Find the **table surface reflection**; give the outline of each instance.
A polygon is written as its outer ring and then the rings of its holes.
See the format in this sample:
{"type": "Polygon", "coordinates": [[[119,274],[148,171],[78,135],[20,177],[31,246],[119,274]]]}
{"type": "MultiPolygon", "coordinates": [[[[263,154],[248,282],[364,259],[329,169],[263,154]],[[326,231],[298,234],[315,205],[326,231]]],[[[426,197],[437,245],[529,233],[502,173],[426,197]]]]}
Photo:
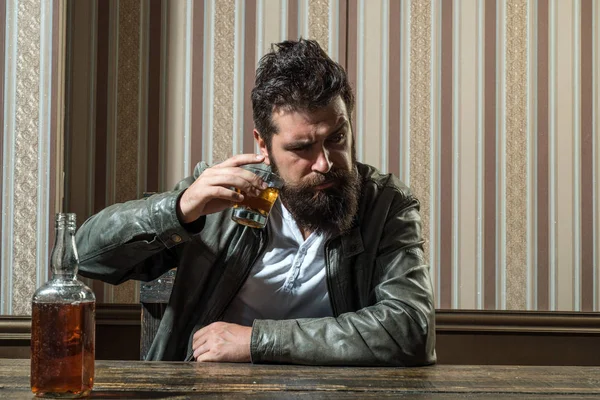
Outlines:
{"type": "MultiPolygon", "coordinates": [[[[98,360],[96,364],[96,377],[92,398],[138,398],[159,399],[230,398],[234,395],[241,398],[385,398],[451,399],[512,398],[526,399],[567,398],[571,399],[600,398],[600,367],[546,366],[460,366],[444,365],[416,368],[319,367],[284,365],[255,365],[249,364],[117,361],[98,360]]],[[[29,360],[0,359],[0,393],[6,398],[31,398],[29,383],[29,360]]]]}

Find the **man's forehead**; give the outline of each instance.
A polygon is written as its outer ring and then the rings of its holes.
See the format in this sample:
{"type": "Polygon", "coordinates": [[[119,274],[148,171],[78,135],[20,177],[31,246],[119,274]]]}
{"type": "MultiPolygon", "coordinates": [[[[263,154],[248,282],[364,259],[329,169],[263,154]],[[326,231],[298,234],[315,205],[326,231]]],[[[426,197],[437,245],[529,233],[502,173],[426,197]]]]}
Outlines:
{"type": "Polygon", "coordinates": [[[340,127],[349,121],[345,106],[342,101],[341,107],[339,104],[331,104],[327,106],[313,110],[293,110],[286,108],[280,108],[273,111],[272,121],[278,133],[295,133],[300,134],[305,131],[325,130],[340,127]]]}
{"type": "Polygon", "coordinates": [[[349,122],[345,115],[340,114],[338,115],[333,115],[329,118],[317,119],[307,119],[297,115],[290,118],[286,118],[275,122],[277,130],[277,136],[284,140],[298,140],[306,138],[308,136],[315,136],[321,134],[329,134],[344,126],[349,122]]]}

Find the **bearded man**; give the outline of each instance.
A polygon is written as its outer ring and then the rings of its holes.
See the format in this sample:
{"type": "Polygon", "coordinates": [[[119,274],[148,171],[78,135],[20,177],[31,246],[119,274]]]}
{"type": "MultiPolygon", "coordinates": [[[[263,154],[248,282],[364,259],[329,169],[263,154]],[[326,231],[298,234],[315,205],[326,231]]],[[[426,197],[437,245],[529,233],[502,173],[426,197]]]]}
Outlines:
{"type": "Polygon", "coordinates": [[[346,73],[312,40],[279,42],[260,61],[252,94],[254,134],[261,155],[240,154],[213,166],[202,163],[172,191],[109,207],[88,220],[77,233],[81,275],[117,284],[130,279],[152,280],[173,267],[178,269],[170,301],[147,357],[151,360],[174,360],[293,363],[323,365],[418,366],[435,363],[434,302],[428,267],[424,260],[419,204],[407,187],[391,174],[383,174],[371,166],[357,162],[351,120],[354,98],[346,73]],[[266,185],[258,176],[241,167],[250,163],[276,172],[285,182],[264,229],[249,228],[231,221],[231,206],[246,196],[256,196],[266,185]]]}

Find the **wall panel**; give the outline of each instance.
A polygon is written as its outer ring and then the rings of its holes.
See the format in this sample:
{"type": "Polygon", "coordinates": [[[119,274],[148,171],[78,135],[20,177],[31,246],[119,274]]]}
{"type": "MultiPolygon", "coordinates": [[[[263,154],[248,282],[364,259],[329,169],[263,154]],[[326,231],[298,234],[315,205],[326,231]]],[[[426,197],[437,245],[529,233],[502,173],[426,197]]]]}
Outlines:
{"type": "MultiPolygon", "coordinates": [[[[97,54],[89,87],[74,95],[94,100],[95,106],[83,108],[95,122],[83,137],[66,136],[96,148],[87,161],[72,153],[71,175],[70,204],[82,214],[80,220],[111,200],[103,194],[117,191],[110,179],[118,165],[137,160],[126,188],[138,187],[121,199],[139,196],[144,190],[167,190],[201,158],[213,163],[240,152],[253,152],[250,94],[257,62],[274,41],[302,36],[314,38],[346,68],[357,98],[353,121],[359,159],[402,178],[420,199],[426,249],[439,308],[586,311],[600,311],[598,249],[598,173],[598,78],[599,6],[592,0],[514,0],[493,2],[481,0],[280,0],[181,1],[176,4],[159,0],[146,0],[138,6],[100,2],[96,6],[97,39],[86,36],[92,47],[71,55],[73,66],[97,54]],[[141,32],[126,35],[134,42],[115,41],[117,11],[136,13],[141,32]],[[127,136],[125,125],[120,125],[113,98],[129,92],[133,125],[138,133],[127,136]],[[114,79],[128,56],[141,60],[130,73],[139,90],[132,94],[114,79]],[[76,180],[87,190],[80,196],[71,195],[76,180]],[[114,152],[114,142],[128,147],[123,156],[114,152]],[[114,46],[132,45],[130,52],[114,46]]],[[[0,296],[7,297],[9,269],[3,266],[4,280],[0,296]]],[[[115,292],[107,288],[105,301],[115,301],[115,292]]],[[[135,301],[135,294],[128,292],[128,301],[135,301]]]]}
{"type": "Polygon", "coordinates": [[[52,3],[21,0],[1,1],[0,24],[1,33],[0,56],[1,103],[2,179],[1,205],[2,209],[0,252],[1,272],[0,313],[22,315],[30,313],[32,295],[36,288],[47,280],[48,272],[49,241],[52,236],[56,199],[56,180],[51,169],[56,159],[54,154],[58,121],[53,112],[62,112],[54,103],[60,100],[53,97],[53,88],[60,75],[56,70],[63,65],[53,60],[64,55],[61,47],[63,36],[53,34],[63,26],[61,17],[63,2],[52,3]]]}

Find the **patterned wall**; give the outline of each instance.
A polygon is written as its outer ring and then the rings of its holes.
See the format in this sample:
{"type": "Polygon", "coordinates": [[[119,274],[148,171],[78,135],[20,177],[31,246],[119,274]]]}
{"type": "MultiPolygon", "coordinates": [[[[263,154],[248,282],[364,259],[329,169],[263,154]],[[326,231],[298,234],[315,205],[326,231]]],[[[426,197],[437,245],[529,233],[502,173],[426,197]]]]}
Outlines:
{"type": "MultiPolygon", "coordinates": [[[[236,153],[254,151],[249,95],[256,63],[272,42],[300,36],[316,38],[347,70],[358,95],[354,123],[360,160],[394,173],[410,185],[422,202],[422,213],[438,307],[462,309],[600,310],[598,246],[600,201],[598,145],[600,5],[595,0],[408,0],[176,0],[69,1],[65,137],[65,209],[77,212],[80,221],[109,204],[141,196],[144,191],[167,190],[201,159],[214,163],[236,153]]],[[[11,18],[25,18],[27,0],[1,0],[7,47],[0,55],[4,101],[0,115],[3,123],[2,278],[2,313],[27,313],[28,293],[47,272],[44,221],[49,219],[37,210],[45,201],[26,203],[32,191],[60,189],[59,183],[43,186],[32,159],[18,156],[38,151],[20,148],[16,143],[46,143],[16,135],[33,134],[23,126],[35,126],[41,119],[17,120],[10,100],[19,79],[45,76],[31,66],[14,69],[12,43],[25,54],[33,53],[18,41],[11,18]],[[25,237],[31,246],[13,246],[25,237]]],[[[101,302],[137,302],[137,284],[114,287],[90,281],[101,302]]],[[[49,29],[40,22],[36,29],[49,29]]]]}
{"type": "MultiPolygon", "coordinates": [[[[145,191],[167,190],[191,171],[198,161],[218,162],[238,153],[255,151],[252,135],[253,126],[249,94],[252,88],[257,60],[270,48],[271,43],[300,36],[317,38],[336,60],[345,63],[347,2],[343,1],[208,0],[204,1],[125,0],[108,2],[91,0],[69,2],[69,70],[67,75],[68,127],[66,131],[69,158],[67,164],[65,208],[78,214],[80,221],[109,204],[141,197],[145,191]]],[[[87,280],[101,302],[136,302],[139,298],[139,284],[131,282],[117,287],[87,280]]]]}
{"type": "Polygon", "coordinates": [[[42,2],[35,0],[0,0],[0,173],[2,177],[0,225],[1,229],[0,256],[1,270],[0,293],[0,314],[30,314],[31,297],[35,289],[47,280],[49,251],[53,238],[53,223],[56,203],[56,191],[62,185],[56,173],[58,131],[62,120],[62,111],[59,103],[60,95],[60,80],[63,54],[59,44],[62,40],[59,27],[63,26],[64,2],[59,0],[52,2],[42,2]]]}

